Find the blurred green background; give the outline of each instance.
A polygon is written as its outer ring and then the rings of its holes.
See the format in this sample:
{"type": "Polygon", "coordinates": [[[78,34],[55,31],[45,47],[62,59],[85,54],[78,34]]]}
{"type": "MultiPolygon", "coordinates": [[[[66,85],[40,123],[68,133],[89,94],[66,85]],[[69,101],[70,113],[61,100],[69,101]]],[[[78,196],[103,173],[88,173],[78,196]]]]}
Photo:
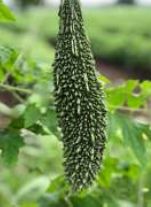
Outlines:
{"type": "Polygon", "coordinates": [[[58,8],[54,2],[47,3],[40,0],[16,0],[7,2],[14,14],[16,20],[11,22],[14,16],[0,6],[0,55],[0,147],[1,151],[0,162],[0,207],[151,207],[151,166],[150,162],[151,150],[151,131],[150,127],[151,117],[150,107],[151,103],[151,26],[151,7],[136,5],[133,0],[119,0],[105,6],[100,3],[93,5],[86,5],[82,7],[86,29],[90,39],[97,66],[98,78],[103,83],[106,94],[106,102],[108,109],[108,140],[105,153],[103,167],[94,185],[87,191],[74,195],[68,194],[69,188],[64,180],[62,162],[62,146],[54,108],[53,95],[52,66],[58,29],[58,8]]]}

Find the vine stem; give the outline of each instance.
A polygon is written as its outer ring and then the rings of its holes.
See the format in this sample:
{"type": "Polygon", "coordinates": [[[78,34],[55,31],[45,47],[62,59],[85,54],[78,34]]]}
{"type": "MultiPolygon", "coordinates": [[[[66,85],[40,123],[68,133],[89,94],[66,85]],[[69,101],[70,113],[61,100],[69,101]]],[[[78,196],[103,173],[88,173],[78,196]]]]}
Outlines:
{"type": "Polygon", "coordinates": [[[10,108],[6,105],[0,102],[0,114],[2,114],[9,117],[12,117],[13,115],[11,108],[10,108]]]}
{"type": "Polygon", "coordinates": [[[10,74],[9,72],[7,73],[6,74],[1,83],[4,84],[7,80],[10,74]]]}
{"type": "Polygon", "coordinates": [[[21,92],[27,94],[31,94],[32,92],[32,90],[28,89],[21,88],[13,86],[12,86],[5,84],[0,84],[0,88],[2,88],[10,91],[14,91],[21,92]]]}
{"type": "Polygon", "coordinates": [[[116,107],[118,106],[113,105],[109,105],[109,108],[114,109],[125,111],[134,112],[140,112],[140,113],[144,112],[148,113],[148,110],[146,109],[139,109],[131,108],[124,106],[116,107]]]}
{"type": "Polygon", "coordinates": [[[24,99],[21,97],[15,92],[12,93],[15,98],[21,103],[24,103],[24,99]]]}
{"type": "MultiPolygon", "coordinates": [[[[33,91],[29,89],[21,88],[15,86],[11,86],[6,84],[2,84],[1,82],[0,87],[1,88],[6,89],[6,90],[19,92],[27,94],[30,94],[28,95],[32,94],[33,91]]],[[[135,109],[124,106],[122,106],[118,107],[113,105],[109,105],[109,108],[120,110],[125,111],[143,113],[141,112],[148,113],[148,110],[146,109],[135,109]]]]}

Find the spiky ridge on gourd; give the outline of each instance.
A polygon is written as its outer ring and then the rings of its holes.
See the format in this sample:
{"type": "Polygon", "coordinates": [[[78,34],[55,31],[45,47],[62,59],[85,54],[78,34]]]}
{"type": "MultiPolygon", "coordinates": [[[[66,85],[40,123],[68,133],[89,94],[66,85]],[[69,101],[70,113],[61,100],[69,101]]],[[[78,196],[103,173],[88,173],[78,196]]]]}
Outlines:
{"type": "Polygon", "coordinates": [[[63,137],[62,137],[64,149],[64,157],[65,173],[68,180],[74,190],[82,189],[91,184],[99,170],[106,139],[105,134],[105,117],[106,113],[105,106],[103,102],[103,92],[97,80],[95,72],[95,62],[90,47],[88,39],[85,33],[81,11],[80,5],[78,0],[62,0],[59,13],[60,19],[60,26],[57,43],[56,55],[54,65],[55,98],[56,102],[56,106],[60,128],[61,128],[63,137]]]}

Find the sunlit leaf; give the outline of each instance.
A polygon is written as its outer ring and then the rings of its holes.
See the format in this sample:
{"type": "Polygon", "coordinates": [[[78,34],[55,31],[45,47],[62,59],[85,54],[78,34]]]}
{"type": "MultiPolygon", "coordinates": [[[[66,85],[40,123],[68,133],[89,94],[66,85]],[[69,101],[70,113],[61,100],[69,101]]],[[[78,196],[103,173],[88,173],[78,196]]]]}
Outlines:
{"type": "Polygon", "coordinates": [[[130,147],[139,161],[140,161],[140,163],[144,165],[146,161],[146,152],[145,141],[143,138],[143,134],[145,134],[151,136],[151,131],[148,127],[147,125],[142,124],[138,122],[136,122],[132,119],[124,115],[120,114],[116,114],[117,118],[115,119],[118,120],[118,124],[121,129],[124,141],[127,147],[130,147]]]}
{"type": "Polygon", "coordinates": [[[10,20],[12,21],[13,20],[14,22],[15,18],[14,16],[8,7],[1,1],[3,0],[0,0],[0,21],[9,21],[7,20],[11,21],[10,20]]]}
{"type": "Polygon", "coordinates": [[[40,120],[42,124],[43,125],[48,128],[51,132],[58,136],[59,136],[58,130],[57,129],[58,125],[57,122],[57,118],[55,110],[52,108],[48,108],[48,110],[46,111],[47,112],[42,115],[44,116],[41,116],[40,120]]]}
{"type": "Polygon", "coordinates": [[[33,124],[37,124],[36,123],[39,119],[41,115],[41,113],[39,109],[40,108],[37,108],[33,103],[32,105],[28,105],[25,111],[24,116],[25,123],[25,127],[27,127],[27,128],[33,125],[33,124]]]}

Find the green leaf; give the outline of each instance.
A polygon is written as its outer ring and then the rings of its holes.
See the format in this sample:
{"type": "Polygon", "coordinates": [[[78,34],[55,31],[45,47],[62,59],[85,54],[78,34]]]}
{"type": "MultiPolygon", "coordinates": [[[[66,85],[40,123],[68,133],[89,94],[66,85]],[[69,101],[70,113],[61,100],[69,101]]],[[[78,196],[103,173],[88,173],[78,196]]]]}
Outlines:
{"type": "Polygon", "coordinates": [[[130,108],[137,109],[141,107],[139,106],[143,106],[145,102],[145,101],[144,97],[140,94],[141,95],[132,95],[127,98],[127,104],[130,108]]]}
{"type": "Polygon", "coordinates": [[[107,121],[108,125],[107,126],[107,134],[110,139],[116,139],[116,143],[117,141],[116,137],[117,139],[117,132],[119,128],[118,121],[117,117],[118,118],[114,113],[109,113],[108,111],[107,121]]]}
{"type": "Polygon", "coordinates": [[[118,107],[123,105],[125,101],[125,87],[122,85],[119,86],[115,88],[109,88],[106,92],[107,96],[107,100],[108,106],[110,109],[117,109],[118,107]]]}
{"type": "Polygon", "coordinates": [[[76,197],[72,198],[73,206],[78,207],[96,207],[100,206],[101,203],[100,200],[93,195],[88,195],[90,196],[87,196],[83,198],[78,198],[76,197]]]}
{"type": "Polygon", "coordinates": [[[151,82],[149,81],[145,81],[141,83],[143,84],[140,85],[141,90],[142,90],[145,97],[151,97],[151,82]]]}
{"type": "Polygon", "coordinates": [[[23,140],[19,133],[19,132],[14,131],[10,131],[6,130],[8,131],[2,132],[0,134],[0,149],[2,149],[2,156],[4,160],[5,163],[8,164],[12,164],[16,162],[18,155],[20,147],[22,147],[24,144],[23,140]]]}
{"type": "Polygon", "coordinates": [[[140,108],[140,106],[144,106],[145,105],[147,100],[151,94],[150,89],[150,83],[146,81],[144,82],[140,85],[138,81],[129,80],[122,84],[117,86],[111,86],[106,88],[107,99],[108,107],[113,111],[114,111],[119,108],[126,104],[127,106],[131,108],[136,109],[140,108]]]}
{"type": "Polygon", "coordinates": [[[20,130],[24,128],[24,121],[23,117],[19,117],[14,119],[13,119],[10,124],[9,127],[10,129],[14,129],[19,131],[20,130]]]}
{"type": "Polygon", "coordinates": [[[3,0],[0,0],[0,21],[14,21],[15,19],[14,15],[12,13],[8,7],[1,1],[3,0]]]}
{"type": "Polygon", "coordinates": [[[120,126],[125,144],[130,147],[133,151],[136,157],[142,165],[144,165],[146,161],[146,154],[145,141],[143,137],[144,133],[147,136],[151,136],[151,131],[147,125],[142,124],[138,122],[136,122],[130,118],[124,115],[120,114],[116,114],[117,118],[116,118],[118,121],[118,125],[120,126]]]}
{"type": "Polygon", "coordinates": [[[126,101],[127,105],[131,108],[137,109],[144,105],[146,101],[146,99],[144,99],[144,95],[143,94],[144,92],[140,90],[140,86],[138,81],[134,81],[130,80],[126,82],[125,85],[125,90],[127,94],[126,97],[126,101]],[[136,92],[137,90],[137,94],[136,92]]]}
{"type": "Polygon", "coordinates": [[[48,132],[44,130],[44,128],[41,124],[37,123],[33,125],[29,127],[28,126],[28,130],[29,130],[34,133],[38,135],[47,135],[51,133],[48,133],[48,132]]]}
{"type": "Polygon", "coordinates": [[[54,207],[61,207],[59,206],[64,207],[72,207],[70,206],[74,207],[73,206],[72,204],[68,204],[66,200],[58,195],[59,194],[46,194],[46,195],[40,198],[38,203],[39,203],[38,207],[51,207],[49,206],[54,207]]]}
{"type": "Polygon", "coordinates": [[[65,181],[65,178],[63,176],[59,176],[57,177],[50,182],[50,185],[48,189],[47,190],[48,193],[56,193],[56,192],[60,193],[61,192],[62,193],[66,191],[68,189],[67,184],[65,181]]]}
{"type": "Polygon", "coordinates": [[[102,75],[98,76],[97,78],[99,82],[101,87],[102,87],[102,84],[105,85],[110,83],[110,80],[106,77],[102,75]]]}
{"type": "Polygon", "coordinates": [[[118,159],[113,157],[107,157],[109,158],[105,158],[104,161],[104,167],[102,171],[101,171],[99,176],[98,177],[98,182],[97,182],[100,187],[111,187],[111,182],[113,174],[114,173],[117,171],[118,159]]]}
{"type": "Polygon", "coordinates": [[[41,118],[40,120],[42,124],[43,125],[47,127],[51,132],[57,136],[59,136],[59,132],[57,130],[57,126],[58,126],[57,122],[57,118],[55,110],[51,108],[49,108],[46,112],[41,118]]]}
{"type": "Polygon", "coordinates": [[[19,52],[12,48],[4,46],[0,46],[0,67],[4,67],[6,70],[6,68],[10,71],[16,61],[17,57],[18,59],[19,52]]]}
{"type": "Polygon", "coordinates": [[[1,81],[4,77],[4,73],[1,69],[0,67],[0,79],[1,81]]]}
{"type": "Polygon", "coordinates": [[[37,105],[31,104],[33,105],[28,105],[24,113],[24,124],[26,128],[27,128],[35,124],[39,119],[41,115],[40,109],[37,107],[35,106],[37,105]]]}
{"type": "Polygon", "coordinates": [[[39,205],[34,202],[26,201],[22,204],[21,205],[20,207],[28,207],[26,206],[31,207],[39,207],[37,206],[39,205]]]}

